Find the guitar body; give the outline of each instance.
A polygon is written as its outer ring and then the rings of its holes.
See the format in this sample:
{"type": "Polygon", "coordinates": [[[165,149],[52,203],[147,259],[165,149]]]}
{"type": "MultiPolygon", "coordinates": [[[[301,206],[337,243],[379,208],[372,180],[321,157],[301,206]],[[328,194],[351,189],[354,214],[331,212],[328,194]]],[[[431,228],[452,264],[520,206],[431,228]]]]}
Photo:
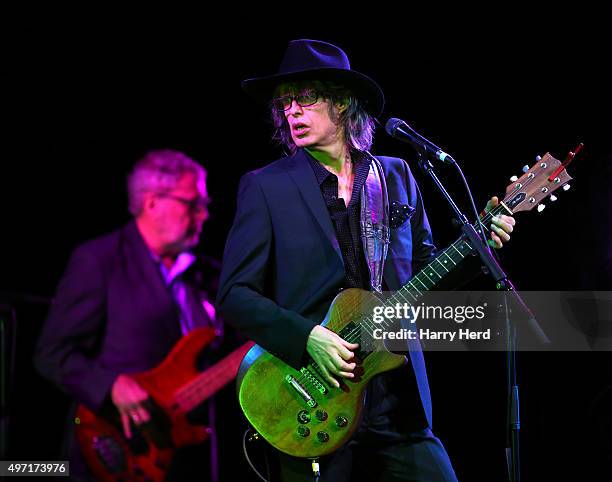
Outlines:
{"type": "Polygon", "coordinates": [[[126,439],[123,434],[117,410],[111,415],[103,416],[97,415],[81,404],[77,409],[76,436],[85,459],[96,479],[101,481],[160,482],[164,480],[175,452],[181,447],[202,442],[208,438],[208,428],[202,425],[192,425],[187,418],[187,413],[235,377],[239,360],[253,344],[249,342],[221,362],[202,373],[198,371],[197,362],[201,352],[215,339],[214,330],[210,328],[199,328],[182,337],[162,363],[152,370],[131,376],[150,394],[150,403],[145,406],[151,412],[151,421],[137,428],[132,428],[132,439],[126,439]],[[236,359],[233,363],[227,363],[230,358],[236,359]],[[211,381],[202,379],[207,374],[211,381]]]}
{"type": "MultiPolygon", "coordinates": [[[[239,369],[237,378],[239,402],[245,415],[253,427],[273,446],[283,452],[296,457],[313,458],[331,453],[346,443],[358,427],[363,406],[364,391],[370,379],[380,373],[397,368],[406,363],[406,357],[388,352],[382,341],[362,360],[356,359],[355,379],[341,379],[341,388],[334,388],[327,384],[311,365],[307,366],[311,375],[304,375],[256,345],[246,355],[239,369]]],[[[381,303],[372,293],[359,289],[347,289],[337,296],[330,307],[322,325],[338,334],[351,322],[356,323],[376,305],[381,303]]]]}
{"type": "Polygon", "coordinates": [[[160,447],[148,441],[141,433],[133,434],[133,438],[137,438],[137,442],[126,440],[118,424],[99,417],[81,404],[77,410],[76,416],[78,420],[76,428],[76,434],[78,442],[85,460],[96,480],[107,482],[116,482],[120,481],[133,482],[148,480],[159,482],[164,480],[176,450],[174,447],[160,447]]]}

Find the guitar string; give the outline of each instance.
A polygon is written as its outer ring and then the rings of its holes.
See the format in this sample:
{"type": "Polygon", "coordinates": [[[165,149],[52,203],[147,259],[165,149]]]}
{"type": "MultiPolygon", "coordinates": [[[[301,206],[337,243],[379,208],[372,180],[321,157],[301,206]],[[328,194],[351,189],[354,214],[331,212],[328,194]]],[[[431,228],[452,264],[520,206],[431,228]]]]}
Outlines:
{"type": "MultiPolygon", "coordinates": [[[[429,269],[436,273],[440,281],[446,273],[439,274],[432,265],[434,263],[445,254],[456,265],[455,261],[446,253],[458,242],[462,242],[462,237],[451,245],[442,251],[425,267],[421,270],[405,285],[392,296],[385,301],[386,304],[392,303],[396,300],[396,296],[401,296],[405,302],[409,301],[403,296],[402,292],[410,283],[415,288],[413,281],[415,278],[428,290],[437,283],[432,280],[432,285],[429,287],[423,283],[419,277],[420,274],[425,272],[429,269]]],[[[376,326],[375,322],[369,317],[365,317],[357,324],[354,329],[347,334],[345,339],[350,342],[354,342],[358,339],[363,336],[360,332],[363,325],[371,330],[373,330],[376,326]]],[[[483,223],[488,223],[493,216],[498,214],[503,210],[503,206],[498,205],[485,215],[483,219],[483,223]]],[[[450,271],[441,264],[447,273],[450,271]]],[[[413,295],[414,301],[419,299],[413,295]]],[[[410,289],[406,291],[410,294],[410,289]]],[[[463,256],[459,261],[462,261],[463,256]]]]}
{"type": "Polygon", "coordinates": [[[190,405],[196,405],[202,401],[202,396],[208,391],[214,392],[226,383],[219,382],[223,377],[221,375],[230,369],[226,366],[231,364],[238,355],[230,354],[230,358],[224,359],[215,365],[207,368],[205,372],[200,373],[197,377],[180,387],[174,392],[173,401],[182,407],[190,405]]]}
{"type": "Polygon", "coordinates": [[[197,377],[184,385],[177,390],[174,395],[174,400],[178,403],[189,403],[201,401],[202,394],[208,391],[215,391],[226,383],[221,383],[222,375],[230,369],[226,365],[232,365],[237,356],[235,355],[230,358],[222,360],[208,369],[197,377]]]}

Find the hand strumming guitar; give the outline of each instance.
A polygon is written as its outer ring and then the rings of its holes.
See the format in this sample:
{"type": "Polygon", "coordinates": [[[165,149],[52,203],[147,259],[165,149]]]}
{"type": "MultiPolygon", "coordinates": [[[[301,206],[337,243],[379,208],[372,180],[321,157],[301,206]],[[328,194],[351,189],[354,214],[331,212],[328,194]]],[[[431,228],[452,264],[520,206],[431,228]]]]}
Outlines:
{"type": "Polygon", "coordinates": [[[339,383],[333,376],[339,376],[345,378],[355,378],[352,372],[356,366],[356,362],[346,363],[354,357],[353,350],[358,348],[359,344],[347,342],[335,333],[322,326],[318,325],[311,330],[307,343],[307,351],[320,369],[321,373],[329,384],[337,388],[341,387],[339,383]]]}

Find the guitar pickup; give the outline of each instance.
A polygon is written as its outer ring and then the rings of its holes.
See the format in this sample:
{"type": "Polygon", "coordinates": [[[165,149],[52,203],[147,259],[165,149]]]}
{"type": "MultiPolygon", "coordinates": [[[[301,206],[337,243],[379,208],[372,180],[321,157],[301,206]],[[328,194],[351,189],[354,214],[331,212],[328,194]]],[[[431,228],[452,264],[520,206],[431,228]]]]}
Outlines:
{"type": "Polygon", "coordinates": [[[324,395],[328,394],[328,390],[323,384],[311,371],[304,367],[299,370],[305,378],[314,386],[317,391],[324,395]]]}
{"type": "Polygon", "coordinates": [[[285,380],[297,393],[308,406],[310,408],[314,408],[318,405],[316,401],[301,385],[292,375],[286,375],[285,380]]]}

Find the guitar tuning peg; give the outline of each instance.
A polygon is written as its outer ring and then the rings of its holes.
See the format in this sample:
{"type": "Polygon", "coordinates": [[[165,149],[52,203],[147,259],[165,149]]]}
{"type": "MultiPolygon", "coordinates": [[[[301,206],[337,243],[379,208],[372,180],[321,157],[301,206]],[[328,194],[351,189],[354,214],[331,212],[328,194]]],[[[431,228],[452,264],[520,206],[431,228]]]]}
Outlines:
{"type": "Polygon", "coordinates": [[[529,169],[530,168],[529,165],[527,165],[527,164],[523,166],[522,171],[524,173],[526,173],[529,169]]]}
{"type": "Polygon", "coordinates": [[[550,200],[554,202],[555,201],[558,199],[557,196],[556,197],[553,193],[550,197],[550,200]]]}
{"type": "Polygon", "coordinates": [[[546,206],[544,204],[540,204],[537,206],[537,210],[538,212],[542,212],[545,208],[546,206]]]}
{"type": "Polygon", "coordinates": [[[536,161],[537,162],[538,162],[543,158],[539,155],[537,155],[535,159],[536,161]]]}
{"type": "Polygon", "coordinates": [[[571,186],[569,184],[565,184],[563,187],[564,192],[565,191],[568,191],[569,190],[571,186]]]}
{"type": "Polygon", "coordinates": [[[511,182],[516,182],[518,179],[519,178],[515,175],[513,175],[510,179],[511,182]]]}

